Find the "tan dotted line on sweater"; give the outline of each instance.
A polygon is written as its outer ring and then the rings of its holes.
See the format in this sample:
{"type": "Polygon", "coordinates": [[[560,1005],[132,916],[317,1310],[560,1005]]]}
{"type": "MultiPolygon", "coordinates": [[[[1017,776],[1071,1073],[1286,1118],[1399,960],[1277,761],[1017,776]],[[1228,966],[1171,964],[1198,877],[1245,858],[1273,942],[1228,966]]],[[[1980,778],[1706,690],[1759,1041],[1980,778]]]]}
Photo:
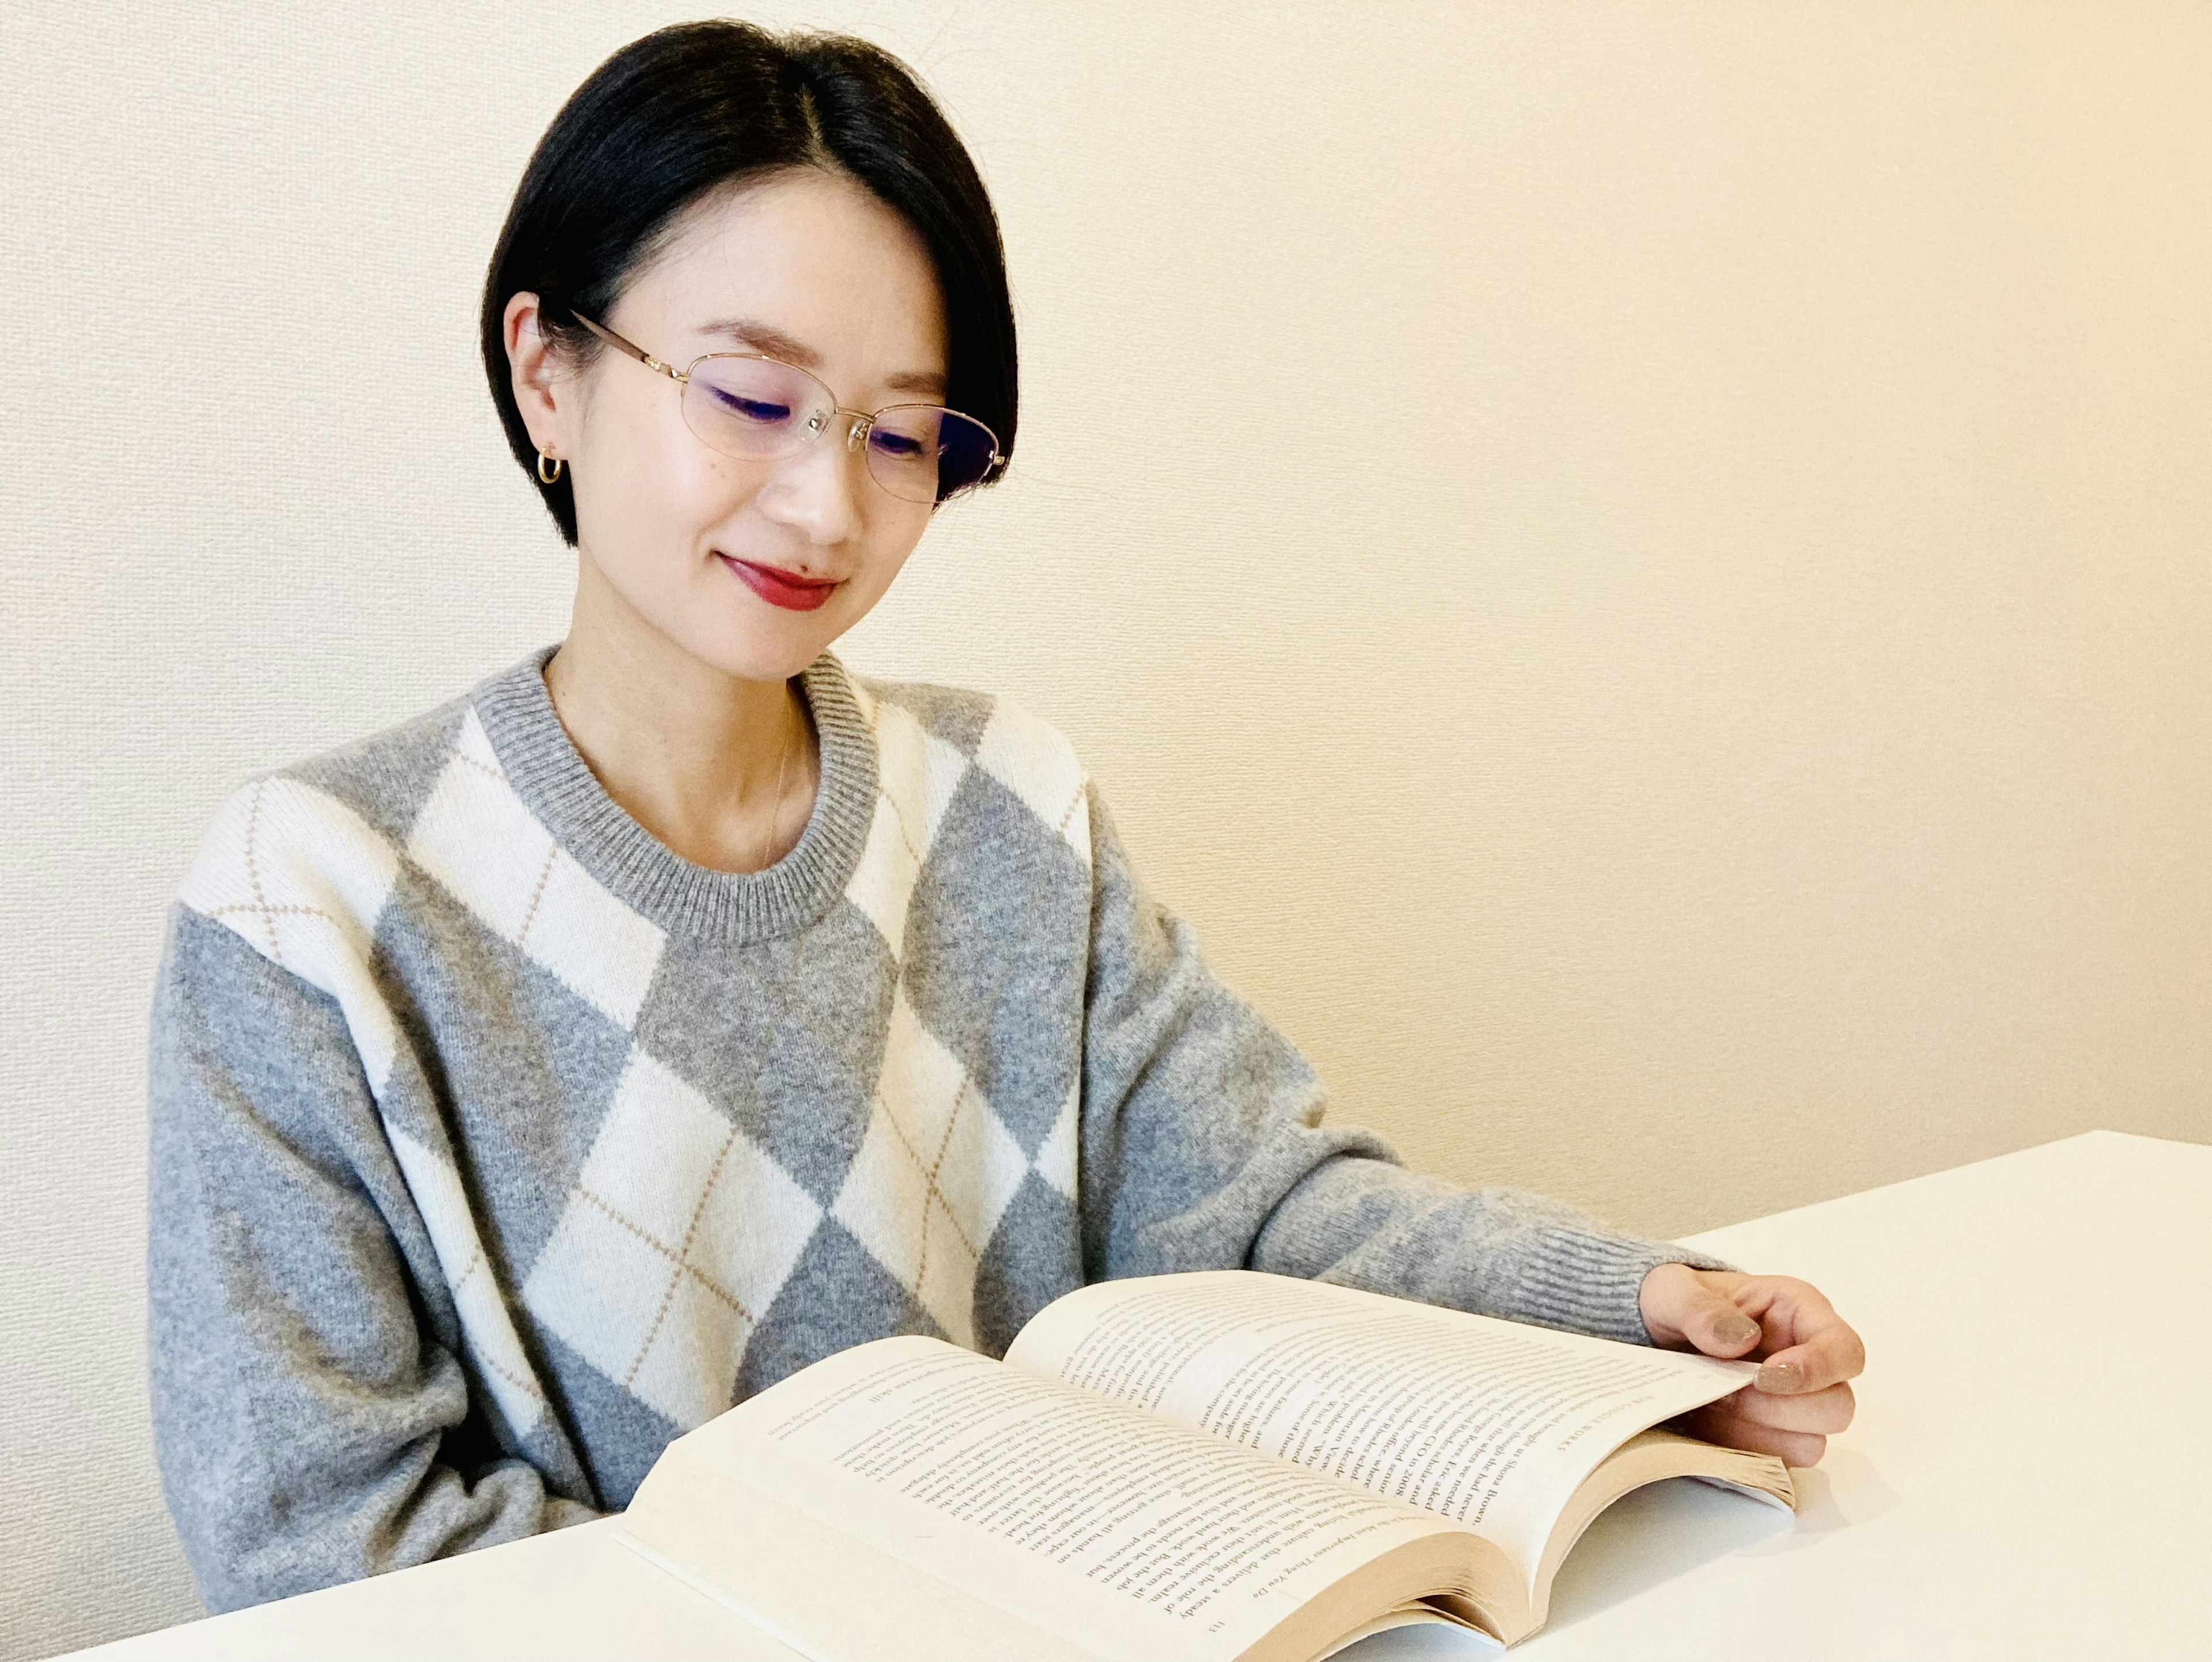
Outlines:
{"type": "Polygon", "coordinates": [[[533,922],[559,851],[558,843],[550,844],[544,864],[538,876],[529,905],[516,936],[516,946],[521,947],[533,922]]]}
{"type": "Polygon", "coordinates": [[[447,747],[455,758],[491,778],[504,783],[507,778],[501,770],[461,750],[458,745],[449,740],[447,747]]]}
{"type": "Polygon", "coordinates": [[[809,1360],[774,1336],[759,1330],[760,1318],[750,1311],[744,1302],[698,1268],[681,1258],[669,1247],[580,1183],[575,1188],[575,1193],[631,1235],[676,1267],[678,1280],[688,1273],[712,1294],[726,1305],[748,1324],[747,1342],[764,1342],[788,1361],[803,1367],[809,1360]]]}
{"type": "Polygon", "coordinates": [[[480,1365],[489,1369],[540,1403],[546,1403],[545,1395],[534,1381],[516,1374],[496,1360],[480,1344],[471,1344],[471,1353],[480,1365]]]}
{"type": "Polygon", "coordinates": [[[917,851],[904,818],[902,810],[887,791],[879,788],[878,798],[890,811],[893,822],[911,859],[918,869],[924,864],[924,857],[917,851]]]}
{"type": "MultiPolygon", "coordinates": [[[[740,1134],[733,1123],[714,1161],[696,1202],[679,1246],[673,1256],[680,1269],[699,1274],[690,1263],[689,1255],[701,1219],[730,1152],[740,1134]]],[[[653,1321],[623,1381],[626,1388],[633,1382],[672,1306],[675,1289],[681,1279],[680,1275],[671,1278],[653,1321]]],[[[733,1299],[731,1302],[749,1324],[756,1318],[733,1299]]],[[[702,1275],[698,1277],[705,1283],[707,1278],[702,1275]]]]}
{"type": "MultiPolygon", "coordinates": [[[[937,1201],[973,1258],[979,1256],[945,1197],[938,1182],[952,1135],[972,1087],[963,1071],[962,1081],[946,1123],[936,1159],[924,1174],[929,1197],[937,1201]]],[[[919,1257],[915,1277],[918,1288],[925,1281],[930,1240],[931,1209],[926,1198],[923,1212],[919,1257]]]]}
{"type": "Polygon", "coordinates": [[[258,873],[256,849],[258,816],[266,782],[257,782],[250,807],[248,825],[246,832],[245,859],[257,910],[267,928],[271,957],[281,967],[284,965],[275,925],[274,914],[268,906],[258,873]]]}
{"type": "MultiPolygon", "coordinates": [[[[917,1170],[924,1176],[929,1198],[933,1198],[945,1211],[949,1221],[972,1257],[981,1257],[977,1248],[959,1223],[936,1181],[936,1170],[924,1161],[902,1123],[879,1093],[876,1103],[917,1170]]],[[[923,1236],[925,1253],[929,1212],[926,1198],[923,1216],[923,1236]]],[[[961,1095],[963,1099],[969,1087],[963,1081],[961,1095]]],[[[948,1122],[946,1141],[948,1147],[951,1124],[948,1122]]],[[[956,1099],[955,1117],[961,1104],[956,1099]]],[[[916,1282],[918,1288],[921,1276],[917,1271],[916,1282]]]]}

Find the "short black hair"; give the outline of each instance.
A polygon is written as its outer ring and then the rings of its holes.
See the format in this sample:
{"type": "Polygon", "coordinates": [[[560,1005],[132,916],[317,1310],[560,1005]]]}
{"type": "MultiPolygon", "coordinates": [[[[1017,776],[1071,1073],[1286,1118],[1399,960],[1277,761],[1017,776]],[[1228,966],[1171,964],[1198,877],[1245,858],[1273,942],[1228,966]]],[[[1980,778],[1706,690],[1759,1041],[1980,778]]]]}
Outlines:
{"type": "Polygon", "coordinates": [[[949,336],[945,404],[981,420],[996,435],[1000,455],[981,483],[1000,478],[1014,446],[1018,397],[1016,333],[998,222],[977,169],[945,117],[911,70],[892,53],[855,36],[808,31],[773,32],[738,20],[673,24],[641,37],[610,56],[574,90],[540,139],[517,189],[489,265],[481,311],[482,353],[491,392],[513,448],[569,545],[578,539],[569,472],[549,486],[537,478],[537,454],[514,399],[502,330],[506,304],[519,291],[540,295],[541,326],[557,350],[588,363],[600,344],[574,320],[576,312],[603,320],[632,273],[662,250],[683,210],[706,194],[781,170],[812,167],[849,175],[904,217],[928,248],[943,300],[949,336]]]}

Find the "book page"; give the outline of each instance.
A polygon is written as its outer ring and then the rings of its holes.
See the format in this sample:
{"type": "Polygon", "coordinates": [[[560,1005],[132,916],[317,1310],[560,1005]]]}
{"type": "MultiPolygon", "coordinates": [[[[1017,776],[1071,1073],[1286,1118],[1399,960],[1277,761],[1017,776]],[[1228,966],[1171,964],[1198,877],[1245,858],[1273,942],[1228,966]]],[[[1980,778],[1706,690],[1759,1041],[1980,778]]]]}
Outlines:
{"type": "MultiPolygon", "coordinates": [[[[929,1338],[908,1336],[859,1346],[808,1367],[673,1443],[633,1501],[631,1517],[651,1527],[663,1465],[717,1479],[746,1485],[1074,1647],[1070,1655],[1162,1659],[1236,1658],[1346,1577],[1425,1543],[1422,1585],[1387,1592],[1382,1607],[1453,1583],[1474,1543],[1419,1511],[929,1338]]],[[[653,1532],[654,1550],[680,1559],[670,1544],[711,1531],[678,1527],[653,1532]]]]}
{"type": "Polygon", "coordinates": [[[1639,1430],[1734,1391],[1755,1374],[1756,1366],[1650,1348],[1443,1309],[1329,1284],[1233,1269],[1098,1282],[1061,1298],[1032,1319],[1007,1354],[1008,1363],[1081,1386],[1252,1449],[1282,1456],[1396,1500],[1462,1521],[1504,1549],[1533,1590],[1547,1535],[1575,1488],[1608,1453],[1639,1430]]]}

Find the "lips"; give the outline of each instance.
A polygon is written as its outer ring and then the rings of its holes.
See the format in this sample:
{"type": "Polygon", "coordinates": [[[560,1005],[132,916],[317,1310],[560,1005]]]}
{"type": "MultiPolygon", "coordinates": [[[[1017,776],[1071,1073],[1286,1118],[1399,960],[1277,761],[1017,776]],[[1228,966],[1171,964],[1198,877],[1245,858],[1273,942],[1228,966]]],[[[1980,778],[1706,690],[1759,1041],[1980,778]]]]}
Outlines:
{"type": "Polygon", "coordinates": [[[838,585],[838,580],[807,578],[793,572],[717,552],[717,557],[758,597],[780,608],[795,611],[811,611],[823,605],[838,585]]]}

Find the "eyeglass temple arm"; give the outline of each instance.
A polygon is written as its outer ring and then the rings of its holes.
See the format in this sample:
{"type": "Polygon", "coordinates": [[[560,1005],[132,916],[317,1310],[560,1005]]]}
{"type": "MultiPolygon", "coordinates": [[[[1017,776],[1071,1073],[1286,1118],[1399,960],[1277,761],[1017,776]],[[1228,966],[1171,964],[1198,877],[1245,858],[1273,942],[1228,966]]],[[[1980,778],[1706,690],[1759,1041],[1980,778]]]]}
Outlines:
{"type": "Polygon", "coordinates": [[[571,314],[587,329],[615,347],[653,369],[666,374],[680,382],[685,378],[683,373],[669,364],[653,356],[619,335],[572,307],[571,314]]]}

